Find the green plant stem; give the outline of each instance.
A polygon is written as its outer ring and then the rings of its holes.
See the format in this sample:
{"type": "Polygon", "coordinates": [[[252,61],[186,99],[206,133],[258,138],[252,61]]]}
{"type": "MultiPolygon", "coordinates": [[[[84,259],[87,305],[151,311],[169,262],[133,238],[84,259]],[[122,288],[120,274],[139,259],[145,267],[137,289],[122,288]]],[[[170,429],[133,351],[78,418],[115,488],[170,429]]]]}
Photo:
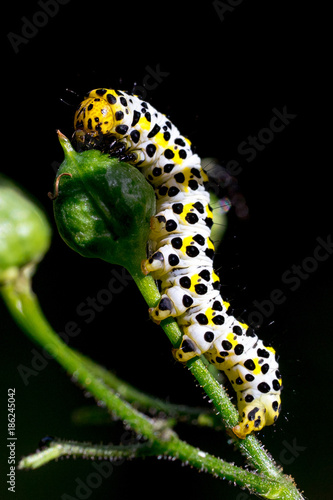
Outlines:
{"type": "Polygon", "coordinates": [[[63,456],[77,458],[77,457],[94,459],[115,460],[129,459],[148,456],[157,454],[152,449],[150,442],[142,443],[137,443],[126,445],[94,445],[90,443],[82,443],[74,441],[66,441],[58,439],[54,439],[46,449],[38,450],[32,454],[22,458],[18,465],[18,470],[27,469],[36,469],[44,465],[50,461],[55,460],[63,456]]]}
{"type": "Polygon", "coordinates": [[[184,464],[193,466],[216,477],[234,481],[242,487],[246,487],[251,491],[255,491],[265,498],[271,499],[280,498],[287,499],[282,484],[260,477],[231,464],[226,463],[210,454],[205,453],[182,441],[171,433],[167,442],[163,443],[157,442],[135,443],[127,445],[93,445],[89,443],[83,443],[56,439],[45,449],[25,457],[19,462],[18,469],[36,469],[51,461],[64,456],[89,459],[119,460],[155,456],[160,458],[167,457],[181,460],[184,464]]]}
{"type": "MultiPolygon", "coordinates": [[[[166,407],[164,411],[154,406],[147,408],[148,413],[154,417],[163,418],[168,418],[168,421],[172,426],[180,422],[199,427],[206,427],[213,428],[217,431],[221,431],[223,427],[218,416],[201,408],[189,407],[185,405],[180,405],[169,403],[165,403],[166,407]],[[189,413],[185,413],[187,409],[189,413]]],[[[84,406],[73,411],[71,416],[74,423],[78,425],[103,425],[112,424],[109,413],[105,408],[93,406],[84,406]]],[[[133,400],[134,407],[142,410],[143,408],[137,401],[133,400]]],[[[115,388],[116,393],[123,397],[115,388]]],[[[143,395],[148,397],[150,395],[143,395]]]]}
{"type": "MultiPolygon", "coordinates": [[[[225,390],[207,368],[200,358],[194,358],[188,362],[187,365],[192,374],[206,393],[209,399],[213,404],[218,415],[220,415],[227,430],[229,430],[238,423],[239,419],[238,412],[230,400],[225,390]]],[[[262,445],[254,436],[248,436],[243,440],[238,439],[232,432],[231,436],[235,444],[259,473],[263,473],[272,478],[282,478],[283,475],[276,465],[271,457],[267,454],[262,445]]],[[[159,300],[160,296],[154,281],[150,275],[145,276],[139,271],[132,275],[138,287],[149,307],[155,307],[159,300]]],[[[172,318],[161,322],[161,326],[165,332],[174,347],[179,347],[181,340],[181,333],[176,322],[172,318]]]]}
{"type": "MultiPolygon", "coordinates": [[[[114,390],[117,394],[130,403],[135,403],[136,407],[147,410],[153,415],[159,412],[163,412],[166,416],[174,418],[178,421],[180,420],[200,425],[207,425],[211,427],[220,424],[220,420],[209,408],[196,408],[184,405],[170,403],[142,392],[131,385],[120,379],[112,373],[96,363],[92,360],[80,353],[76,353],[96,377],[100,378],[107,386],[114,390]]],[[[91,410],[86,408],[83,410],[91,410]]]]}
{"type": "Polygon", "coordinates": [[[2,295],[13,317],[21,328],[35,341],[51,354],[58,362],[78,383],[92,394],[98,401],[102,401],[111,413],[128,425],[139,435],[145,437],[155,448],[157,453],[173,457],[198,468],[212,473],[255,491],[266,498],[295,499],[303,499],[292,482],[282,477],[277,477],[278,481],[251,473],[199,450],[179,439],[177,435],[170,429],[164,421],[149,418],[132,407],[128,402],[124,401],[110,390],[103,381],[97,378],[77,354],[70,349],[55,333],[45,318],[39,305],[37,298],[31,290],[29,279],[23,276],[21,282],[8,283],[1,288],[2,295]]]}

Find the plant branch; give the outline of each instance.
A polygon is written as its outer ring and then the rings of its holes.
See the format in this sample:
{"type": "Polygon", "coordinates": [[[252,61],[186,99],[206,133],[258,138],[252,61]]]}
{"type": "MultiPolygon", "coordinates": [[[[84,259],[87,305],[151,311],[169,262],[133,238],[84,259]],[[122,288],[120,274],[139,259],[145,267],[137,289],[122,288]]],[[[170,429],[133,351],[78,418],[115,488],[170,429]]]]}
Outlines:
{"type": "Polygon", "coordinates": [[[93,445],[89,443],[83,443],[54,439],[46,449],[38,450],[33,454],[23,458],[18,465],[18,469],[36,469],[51,461],[66,456],[66,458],[102,459],[111,461],[147,457],[145,456],[167,457],[180,460],[185,464],[193,466],[216,477],[235,482],[240,486],[256,492],[266,499],[286,498],[283,486],[277,482],[258,476],[202,451],[182,441],[173,433],[169,433],[166,440],[142,443],[135,443],[127,445],[93,445]]]}
{"type": "MultiPolygon", "coordinates": [[[[139,435],[149,441],[159,455],[172,456],[201,470],[205,470],[217,476],[227,479],[256,492],[265,498],[296,499],[302,499],[301,495],[296,489],[293,483],[279,473],[274,480],[270,477],[264,477],[244,470],[191,446],[183,441],[168,427],[168,423],[162,420],[152,419],[141,413],[117,395],[106,385],[104,381],[98,378],[76,353],[71,350],[58,336],[53,330],[45,318],[40,308],[37,298],[31,290],[29,277],[19,283],[8,283],[1,288],[2,295],[9,309],[19,326],[36,342],[43,346],[76,381],[93,395],[97,401],[103,401],[110,412],[129,426],[139,435]]],[[[39,458],[48,460],[56,457],[56,452],[52,450],[49,456],[46,452],[39,458]]],[[[205,367],[205,373],[211,376],[205,367]]]]}
{"type": "MultiPolygon", "coordinates": [[[[169,424],[173,426],[179,423],[184,423],[195,426],[213,428],[217,431],[222,430],[223,426],[219,417],[213,413],[201,408],[197,408],[184,405],[179,405],[170,403],[166,403],[167,406],[166,411],[161,411],[154,407],[150,407],[146,409],[151,416],[161,418],[168,418],[169,424]],[[187,414],[187,409],[189,413],[187,414]]],[[[104,407],[88,406],[90,407],[84,406],[78,408],[72,412],[72,419],[75,424],[80,425],[103,425],[112,424],[109,413],[104,407]]],[[[134,407],[144,410],[144,408],[133,400],[134,407]]]]}
{"type": "MultiPolygon", "coordinates": [[[[212,427],[215,426],[221,426],[221,420],[208,408],[196,408],[185,405],[175,404],[165,401],[142,392],[131,385],[125,382],[112,373],[83,354],[75,352],[96,377],[100,378],[106,385],[112,389],[121,397],[130,403],[134,403],[136,407],[147,411],[153,416],[161,412],[166,416],[184,422],[189,422],[193,424],[212,427]]],[[[92,408],[84,408],[88,413],[92,408]]]]}
{"type": "Polygon", "coordinates": [[[46,448],[38,450],[34,453],[26,457],[22,458],[18,465],[18,470],[27,469],[36,469],[53,460],[56,460],[64,456],[67,458],[76,458],[114,460],[129,459],[156,455],[156,450],[154,450],[150,442],[144,443],[136,443],[125,445],[94,445],[90,443],[82,443],[74,441],[67,441],[55,438],[46,448]]]}

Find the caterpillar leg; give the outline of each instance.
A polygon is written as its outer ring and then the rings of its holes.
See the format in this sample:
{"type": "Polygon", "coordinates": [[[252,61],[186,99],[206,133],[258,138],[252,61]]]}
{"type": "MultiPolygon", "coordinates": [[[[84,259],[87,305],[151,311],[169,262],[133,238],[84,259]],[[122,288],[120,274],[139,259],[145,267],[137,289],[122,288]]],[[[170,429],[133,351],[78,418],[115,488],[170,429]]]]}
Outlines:
{"type": "Polygon", "coordinates": [[[148,259],[146,259],[141,262],[141,266],[142,272],[146,275],[147,275],[151,272],[156,271],[163,269],[164,263],[163,265],[164,257],[162,253],[162,252],[157,251],[153,256],[148,259]]]}
{"type": "Polygon", "coordinates": [[[176,360],[184,363],[196,356],[206,353],[210,348],[214,339],[214,332],[205,325],[195,324],[187,325],[183,324],[182,327],[184,332],[183,339],[181,345],[178,349],[173,349],[173,355],[176,360]]]}
{"type": "Polygon", "coordinates": [[[177,250],[172,247],[172,245],[164,244],[152,256],[145,260],[141,263],[141,267],[144,274],[147,274],[151,272],[155,273],[153,277],[156,279],[177,268],[188,267],[188,260],[179,255],[177,250]]]}
{"type": "Polygon", "coordinates": [[[176,316],[177,314],[176,310],[173,305],[173,303],[167,295],[162,295],[161,299],[159,303],[156,307],[152,308],[149,308],[149,313],[151,318],[155,323],[159,323],[164,319],[165,319],[170,316],[176,316]]]}
{"type": "Polygon", "coordinates": [[[192,358],[201,354],[201,352],[193,341],[186,335],[184,335],[183,338],[181,345],[178,349],[173,349],[172,352],[173,355],[176,360],[182,363],[185,363],[192,358]]]}
{"type": "Polygon", "coordinates": [[[195,299],[190,295],[180,286],[175,285],[167,288],[165,294],[163,294],[159,303],[155,308],[150,308],[149,311],[152,321],[158,322],[170,316],[177,317],[183,314],[187,311],[189,307],[196,304],[195,299]]]}

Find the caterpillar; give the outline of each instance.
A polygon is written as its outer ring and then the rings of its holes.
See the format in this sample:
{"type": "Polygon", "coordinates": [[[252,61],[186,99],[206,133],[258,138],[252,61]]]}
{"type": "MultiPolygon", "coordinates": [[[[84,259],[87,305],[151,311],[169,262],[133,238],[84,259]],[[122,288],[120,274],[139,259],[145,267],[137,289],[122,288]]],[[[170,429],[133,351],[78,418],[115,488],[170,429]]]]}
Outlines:
{"type": "Polygon", "coordinates": [[[138,167],[155,190],[157,207],[157,214],[151,219],[150,252],[141,266],[145,274],[151,273],[160,287],[161,297],[159,304],[148,311],[152,319],[158,322],[170,316],[175,317],[183,333],[181,346],[173,351],[174,358],[183,363],[198,355],[203,355],[216,367],[225,373],[237,395],[237,405],[242,419],[232,430],[242,440],[249,434],[275,422],[281,410],[281,398],[282,382],[275,350],[261,341],[251,327],[233,317],[229,312],[229,304],[221,296],[221,283],[213,267],[214,245],[210,237],[213,219],[209,193],[205,187],[208,177],[202,168],[199,156],[192,151],[191,142],[181,134],[171,121],[147,102],[135,95],[113,89],[99,88],[89,92],[77,109],[74,119],[74,138],[78,149],[98,148],[138,167]]]}

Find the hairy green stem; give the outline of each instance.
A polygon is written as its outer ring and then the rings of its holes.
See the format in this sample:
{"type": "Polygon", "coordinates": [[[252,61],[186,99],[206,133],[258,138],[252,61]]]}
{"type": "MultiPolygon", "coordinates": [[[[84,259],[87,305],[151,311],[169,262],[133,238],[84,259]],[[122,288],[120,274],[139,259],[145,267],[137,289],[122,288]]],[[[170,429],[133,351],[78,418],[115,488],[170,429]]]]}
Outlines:
{"type": "Polygon", "coordinates": [[[235,482],[242,487],[246,487],[251,491],[255,491],[266,499],[287,499],[283,485],[251,473],[202,451],[180,440],[174,433],[170,432],[164,440],[142,443],[134,443],[126,445],[97,445],[54,439],[47,448],[23,458],[18,465],[18,469],[36,469],[51,461],[64,456],[78,458],[102,459],[106,460],[117,461],[130,458],[139,458],[148,456],[165,457],[181,460],[184,464],[196,467],[201,471],[208,472],[216,477],[235,482]]]}
{"type": "MultiPolygon", "coordinates": [[[[220,419],[208,408],[197,408],[179,404],[174,404],[142,392],[131,385],[125,382],[112,373],[79,352],[76,353],[96,377],[100,378],[107,386],[114,390],[117,394],[130,403],[135,403],[136,407],[146,410],[154,416],[158,412],[162,412],[168,417],[174,418],[178,421],[185,421],[204,426],[214,427],[213,426],[221,425],[220,419]]],[[[84,408],[85,411],[95,410],[95,408],[84,408]]],[[[101,410],[99,407],[97,410],[101,410]]]]}
{"type": "MultiPolygon", "coordinates": [[[[147,412],[154,417],[163,418],[168,418],[169,425],[172,426],[180,422],[199,427],[206,427],[213,428],[217,431],[222,430],[221,418],[208,410],[207,413],[204,408],[198,408],[169,403],[165,403],[165,409],[161,409],[156,406],[151,406],[146,408],[147,412]]],[[[73,411],[71,416],[73,422],[77,425],[89,425],[91,426],[112,424],[109,413],[105,408],[93,406],[88,407],[84,406],[73,411]]],[[[144,410],[143,406],[135,400],[131,400],[135,407],[144,410]]],[[[114,389],[122,398],[123,396],[115,388],[114,389]]],[[[148,399],[151,396],[143,394],[148,399]]]]}
{"type": "Polygon", "coordinates": [[[142,443],[136,443],[125,445],[94,445],[90,443],[82,443],[74,441],[67,441],[55,438],[46,448],[39,450],[32,454],[22,458],[18,465],[18,470],[27,469],[36,469],[44,465],[50,461],[57,459],[63,456],[67,458],[76,458],[78,457],[88,459],[121,460],[131,458],[135,458],[156,455],[150,442],[142,443]]]}
{"type": "MultiPolygon", "coordinates": [[[[177,435],[168,426],[168,422],[147,417],[118,396],[106,385],[104,380],[98,378],[81,357],[69,348],[53,330],[45,318],[36,297],[31,290],[29,279],[23,276],[20,282],[6,284],[1,289],[3,297],[11,313],[18,324],[34,341],[38,343],[54,357],[58,362],[78,383],[92,394],[98,401],[102,401],[111,413],[128,425],[139,435],[144,437],[154,448],[156,454],[170,456],[220,477],[227,479],[256,492],[265,498],[296,499],[302,499],[292,482],[283,477],[278,472],[273,480],[270,466],[261,467],[262,472],[266,473],[266,477],[261,476],[251,473],[197,449],[179,439],[177,435]]],[[[205,386],[213,381],[218,385],[216,381],[203,365],[204,375],[212,378],[205,386]]],[[[52,451],[51,455],[43,454],[47,462],[56,453],[52,451]]],[[[194,363],[201,362],[197,359],[194,363]]],[[[193,363],[191,367],[193,373],[193,363]]]]}

